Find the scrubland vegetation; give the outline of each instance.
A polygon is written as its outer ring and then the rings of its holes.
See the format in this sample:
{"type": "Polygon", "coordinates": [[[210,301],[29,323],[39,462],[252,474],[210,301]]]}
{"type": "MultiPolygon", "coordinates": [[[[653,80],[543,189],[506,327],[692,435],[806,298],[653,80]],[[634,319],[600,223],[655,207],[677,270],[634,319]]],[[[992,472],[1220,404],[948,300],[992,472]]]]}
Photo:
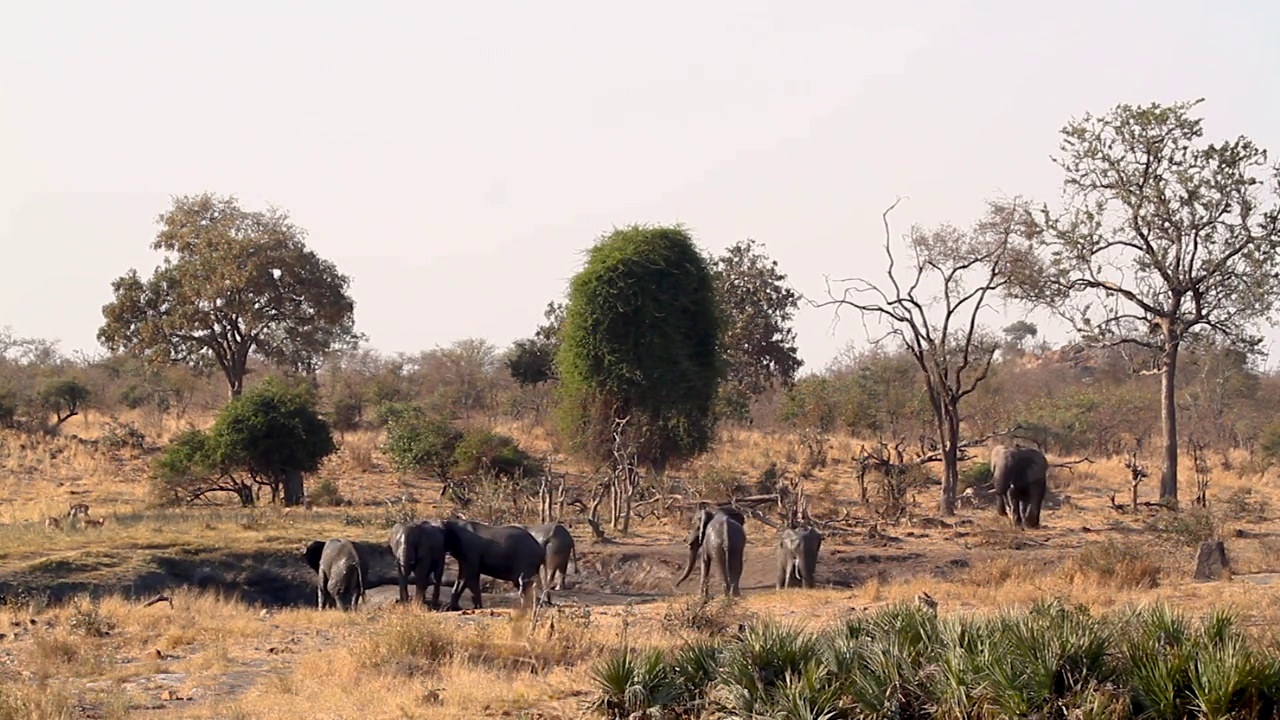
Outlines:
{"type": "MultiPolygon", "coordinates": [[[[311,252],[284,211],[253,212],[220,195],[175,198],[153,245],[169,260],[148,278],[132,269],[116,280],[99,335],[105,354],[66,356],[53,341],[0,333],[0,717],[851,717],[1273,717],[1280,695],[1274,581],[1279,575],[1280,376],[1261,367],[1256,333],[1275,308],[1280,225],[1263,153],[1245,138],[1205,147],[1191,105],[1121,107],[1063,128],[1065,207],[1043,211],[1024,198],[998,200],[970,227],[911,228],[901,247],[886,226],[886,250],[903,276],[831,290],[825,306],[881,320],[887,334],[858,339],[822,369],[802,366],[790,322],[806,300],[758,242],[743,241],[711,256],[684,227],[628,225],[598,239],[564,297],[548,304],[544,323],[507,349],[474,337],[409,355],[377,353],[356,330],[348,277],[311,252]],[[564,522],[578,541],[579,571],[551,605],[522,614],[498,586],[486,593],[486,609],[443,614],[376,598],[359,612],[315,611],[314,577],[299,557],[305,541],[345,536],[373,553],[395,522],[457,515],[498,523],[564,522]],[[690,513],[701,503],[735,503],[748,513],[743,598],[702,600],[674,592],[690,513]],[[1039,446],[1052,463],[1042,528],[1020,532],[994,512],[987,448],[996,442],[1039,446]],[[774,591],[773,533],[787,523],[806,523],[824,533],[816,589],[774,591]],[[1068,343],[1048,344],[1023,314],[996,315],[995,298],[1060,313],[1077,331],[1068,343]],[[1191,580],[1197,546],[1225,540],[1230,566],[1218,580],[1191,580]],[[1125,255],[1140,279],[1098,269],[1125,255]]],[[[385,564],[371,571],[371,591],[391,586],[385,564]]]]}

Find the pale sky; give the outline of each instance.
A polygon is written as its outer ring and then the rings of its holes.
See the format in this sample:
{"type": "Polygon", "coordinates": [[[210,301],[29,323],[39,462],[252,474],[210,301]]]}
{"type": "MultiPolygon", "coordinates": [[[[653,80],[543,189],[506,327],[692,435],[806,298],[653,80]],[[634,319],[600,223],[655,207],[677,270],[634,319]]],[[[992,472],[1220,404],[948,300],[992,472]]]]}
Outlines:
{"type": "MultiPolygon", "coordinates": [[[[824,275],[882,274],[880,212],[899,195],[909,197],[894,215],[896,234],[913,222],[968,224],[981,212],[984,198],[1010,192],[1055,201],[1061,177],[1050,159],[1063,123],[1086,112],[1103,113],[1115,104],[1207,99],[1200,107],[1212,138],[1245,134],[1280,155],[1280,3],[1261,1],[1023,2],[764,2],[749,0],[524,3],[137,2],[9,2],[0,25],[0,326],[93,352],[110,281],[133,267],[148,276],[161,258],[148,248],[171,195],[208,191],[237,195],[249,209],[278,204],[309,232],[309,245],[352,277],[358,327],[378,350],[415,352],[465,337],[484,337],[501,346],[533,331],[548,300],[559,299],[591,241],[617,224],[684,222],[709,252],[751,236],[765,245],[798,290],[820,297],[824,275]]],[[[819,370],[843,345],[866,337],[855,316],[833,328],[831,311],[803,308],[796,321],[805,370],[819,370]]]]}

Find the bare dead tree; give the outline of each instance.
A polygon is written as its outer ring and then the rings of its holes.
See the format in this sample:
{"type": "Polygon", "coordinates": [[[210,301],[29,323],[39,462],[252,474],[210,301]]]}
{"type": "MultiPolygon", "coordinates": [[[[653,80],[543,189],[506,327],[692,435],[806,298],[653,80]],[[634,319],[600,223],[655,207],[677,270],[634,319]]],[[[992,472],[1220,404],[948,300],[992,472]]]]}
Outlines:
{"type": "Polygon", "coordinates": [[[1139,507],[1138,494],[1139,485],[1149,476],[1149,471],[1137,460],[1137,449],[1130,451],[1126,458],[1124,465],[1130,472],[1131,493],[1131,508],[1135,514],[1139,507]]]}
{"type": "Polygon", "coordinates": [[[565,479],[563,475],[557,476],[553,473],[551,459],[548,455],[543,462],[544,472],[539,481],[539,522],[544,524],[559,521],[563,516],[563,509],[565,502],[565,479]]]}
{"type": "Polygon", "coordinates": [[[597,485],[593,492],[586,519],[596,541],[605,542],[607,538],[600,520],[600,507],[605,497],[608,493],[612,485],[611,479],[606,479],[597,485]]]}
{"type": "Polygon", "coordinates": [[[892,446],[882,440],[874,447],[862,445],[854,460],[860,468],[866,494],[878,518],[896,524],[908,511],[908,495],[923,476],[921,468],[922,463],[917,459],[908,460],[905,455],[905,442],[899,441],[892,446]],[[865,478],[873,469],[875,481],[869,488],[865,488],[865,478]]]}
{"type": "Polygon", "coordinates": [[[1196,483],[1196,494],[1192,504],[1197,507],[1207,507],[1207,491],[1211,480],[1212,470],[1207,454],[1207,443],[1197,437],[1193,436],[1188,439],[1188,447],[1192,457],[1196,483]]]}
{"type": "Polygon", "coordinates": [[[961,402],[987,378],[998,343],[979,326],[979,317],[993,296],[1010,283],[1010,267],[1027,254],[1024,247],[1014,245],[1029,234],[1018,225],[1023,216],[995,205],[985,219],[968,231],[946,224],[928,230],[914,225],[905,237],[913,260],[913,275],[906,283],[895,277],[896,262],[888,216],[901,200],[897,200],[883,214],[884,250],[888,260],[888,283],[878,285],[862,278],[827,279],[828,300],[813,305],[835,307],[837,323],[842,306],[860,311],[868,337],[875,344],[894,339],[907,350],[924,376],[935,424],[944,469],[939,511],[944,516],[954,515],[961,453],[961,402]],[[887,331],[874,337],[866,324],[869,319],[889,326],[887,331]],[[941,287],[932,294],[924,288],[932,283],[941,287]],[[844,286],[839,295],[834,292],[833,285],[844,286]]]}
{"type": "Polygon", "coordinates": [[[638,451],[635,443],[631,441],[625,429],[630,417],[614,420],[613,430],[611,504],[611,523],[613,528],[624,533],[629,532],[634,496],[640,485],[640,475],[638,467],[638,451]]]}

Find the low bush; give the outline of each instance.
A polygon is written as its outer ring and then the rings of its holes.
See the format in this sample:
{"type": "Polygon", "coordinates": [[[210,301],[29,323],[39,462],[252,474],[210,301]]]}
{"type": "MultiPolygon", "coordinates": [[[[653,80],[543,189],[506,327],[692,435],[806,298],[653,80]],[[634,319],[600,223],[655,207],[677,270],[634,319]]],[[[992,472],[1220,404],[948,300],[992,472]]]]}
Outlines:
{"type": "Polygon", "coordinates": [[[848,619],[833,629],[815,633],[776,623],[754,624],[735,637],[700,638],[666,651],[623,648],[604,657],[591,672],[597,690],[588,707],[608,718],[642,717],[887,718],[957,717],[1102,718],[1270,717],[1280,701],[1280,656],[1262,649],[1229,614],[1220,611],[1195,624],[1165,606],[1103,616],[1056,601],[1043,601],[1024,611],[1009,611],[992,617],[942,617],[919,605],[902,603],[848,619]]]}
{"type": "Polygon", "coordinates": [[[514,438],[482,428],[471,428],[464,432],[456,446],[453,457],[453,472],[462,475],[471,475],[486,471],[501,477],[512,477],[517,476],[534,477],[541,472],[542,464],[520,447],[514,438]]]}
{"type": "Polygon", "coordinates": [[[347,503],[336,481],[330,478],[324,478],[306,493],[315,506],[326,507],[338,507],[347,503]]]}
{"type": "Polygon", "coordinates": [[[989,462],[985,461],[976,461],[961,470],[959,480],[959,490],[963,491],[968,488],[982,485],[991,482],[993,478],[993,471],[989,462]]]}
{"type": "Polygon", "coordinates": [[[1161,573],[1161,567],[1154,553],[1148,548],[1138,543],[1110,541],[1087,546],[1068,565],[1067,570],[1076,580],[1091,584],[1099,584],[1117,589],[1150,589],[1158,586],[1161,573]]]}

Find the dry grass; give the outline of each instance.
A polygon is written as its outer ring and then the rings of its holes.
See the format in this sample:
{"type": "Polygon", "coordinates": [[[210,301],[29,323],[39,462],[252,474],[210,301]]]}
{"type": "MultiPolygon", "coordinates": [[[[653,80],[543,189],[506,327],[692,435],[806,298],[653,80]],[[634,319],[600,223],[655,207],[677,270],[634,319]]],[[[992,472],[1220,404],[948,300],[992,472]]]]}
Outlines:
{"type": "MultiPolygon", "coordinates": [[[[1236,577],[1229,582],[1199,584],[1188,580],[1194,549],[1184,541],[1201,530],[1170,528],[1158,509],[1124,514],[1111,508],[1110,493],[1123,505],[1128,497],[1128,473],[1119,459],[1051,471],[1051,483],[1064,505],[1045,514],[1043,530],[1018,533],[988,510],[964,511],[954,529],[919,522],[932,513],[932,487],[919,492],[910,524],[880,528],[898,539],[875,544],[856,534],[829,534],[818,575],[847,574],[853,586],[777,592],[757,584],[738,602],[693,603],[687,593],[649,604],[554,608],[530,619],[499,609],[462,615],[391,606],[350,614],[295,608],[267,610],[192,588],[171,593],[173,604],[146,606],[116,596],[49,606],[38,596],[6,598],[0,610],[0,718],[68,718],[89,707],[103,717],[336,718],[520,716],[577,717],[590,684],[587,668],[621,642],[662,647],[693,635],[722,633],[758,618],[775,617],[818,627],[869,608],[930,593],[943,613],[991,611],[1051,596],[1103,610],[1154,602],[1172,602],[1194,616],[1225,605],[1259,626],[1280,622],[1276,591],[1256,573],[1280,573],[1280,488],[1271,480],[1217,469],[1209,493],[1208,528],[1226,537],[1236,577]]],[[[114,589],[176,557],[211,564],[246,553],[295,553],[301,539],[340,536],[382,543],[391,508],[383,501],[409,494],[414,515],[436,515],[437,484],[392,473],[374,432],[348,432],[320,477],[334,480],[354,506],[287,511],[272,507],[157,510],[147,505],[147,455],[97,444],[105,418],[75,419],[63,430],[81,437],[29,438],[0,432],[0,578],[75,579],[114,589]],[[44,517],[65,515],[72,502],[86,502],[105,526],[45,529],[44,517]]],[[[784,473],[810,472],[806,488],[830,511],[858,513],[853,457],[861,443],[845,436],[827,439],[824,462],[816,462],[813,442],[793,435],[729,430],[715,451],[679,471],[686,476],[723,475],[749,485],[772,465],[784,473]]],[[[642,523],[620,545],[596,546],[580,540],[580,560],[635,592],[669,593],[672,550],[684,528],[673,521],[642,523]]],[[[525,422],[497,426],[537,454],[553,449],[546,431],[525,422]]],[[[127,416],[155,443],[183,428],[153,417],[127,416]]],[[[756,525],[747,553],[769,563],[771,531],[756,525]]],[[[1155,500],[1155,479],[1140,486],[1141,500],[1155,500]]],[[[1195,487],[1188,463],[1185,486],[1195,487]]]]}

